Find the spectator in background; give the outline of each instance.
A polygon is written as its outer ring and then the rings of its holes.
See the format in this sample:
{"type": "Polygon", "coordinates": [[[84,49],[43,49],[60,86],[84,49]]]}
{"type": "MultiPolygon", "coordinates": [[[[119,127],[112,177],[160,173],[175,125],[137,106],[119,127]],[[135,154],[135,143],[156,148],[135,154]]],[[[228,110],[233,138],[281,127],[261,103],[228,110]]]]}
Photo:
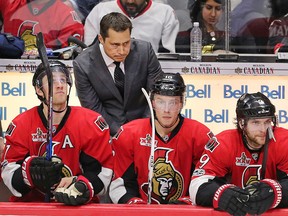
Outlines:
{"type": "Polygon", "coordinates": [[[269,36],[269,20],[267,6],[268,3],[267,0],[242,0],[233,10],[231,13],[231,35],[232,39],[231,44],[231,48],[234,52],[241,53],[260,53],[264,54],[267,53],[267,44],[269,36]]]}
{"type": "Polygon", "coordinates": [[[177,34],[179,30],[179,23],[177,18],[172,7],[166,4],[154,2],[151,0],[113,0],[115,1],[102,2],[95,6],[86,19],[84,30],[85,30],[84,38],[84,42],[89,45],[93,42],[95,38],[100,32],[100,21],[103,16],[111,12],[119,12],[123,14],[129,18],[133,25],[131,36],[134,38],[144,40],[150,42],[155,52],[159,52],[159,44],[161,43],[164,49],[172,53],[175,53],[175,41],[177,34]]]}
{"type": "MultiPolygon", "coordinates": [[[[161,204],[178,203],[191,204],[188,194],[189,185],[191,180],[191,175],[194,168],[201,156],[205,145],[213,135],[209,129],[201,123],[194,120],[182,117],[180,113],[185,103],[185,93],[186,87],[183,79],[179,73],[165,73],[157,79],[151,90],[150,98],[155,115],[155,138],[154,165],[152,183],[152,203],[161,204]]],[[[115,153],[114,162],[114,171],[115,175],[110,187],[109,195],[114,203],[119,203],[138,204],[147,203],[148,185],[148,165],[151,149],[152,138],[151,118],[145,118],[132,121],[122,126],[117,134],[113,137],[112,144],[115,153]]]]}
{"type": "Polygon", "coordinates": [[[79,16],[82,21],[83,24],[85,24],[86,17],[87,17],[90,12],[94,7],[94,6],[100,2],[102,1],[100,0],[64,0],[64,3],[71,7],[76,11],[77,11],[79,16]]]}
{"type": "Polygon", "coordinates": [[[135,39],[131,39],[132,22],[126,16],[120,13],[114,12],[105,15],[100,22],[100,33],[95,43],[83,51],[73,62],[75,81],[78,97],[82,106],[93,110],[103,115],[110,127],[111,136],[115,134],[121,125],[134,119],[145,117],[149,116],[149,109],[141,88],[145,88],[148,92],[157,76],[162,73],[162,69],[154,51],[150,43],[145,41],[135,39]],[[122,70],[122,77],[124,71],[124,82],[123,87],[116,87],[118,79],[114,77],[114,71],[118,64],[122,70]]]}
{"type": "Polygon", "coordinates": [[[6,33],[10,33],[15,36],[18,36],[25,41],[25,53],[30,54],[37,53],[36,37],[37,33],[42,32],[44,37],[46,47],[48,48],[57,49],[68,46],[68,41],[69,36],[73,36],[81,40],[83,39],[83,25],[76,12],[61,1],[41,0],[0,0],[0,12],[3,16],[3,31],[6,33]]]}
{"type": "MultiPolygon", "coordinates": [[[[224,50],[225,46],[225,35],[224,31],[220,31],[216,26],[219,21],[221,17],[223,12],[224,0],[196,0],[194,3],[190,14],[192,23],[195,22],[199,22],[199,25],[202,31],[202,47],[203,45],[202,52],[203,54],[207,53],[211,53],[217,50],[224,50]]],[[[176,40],[176,52],[185,53],[190,52],[190,36],[191,28],[186,31],[179,32],[176,40]]]]}
{"type": "Polygon", "coordinates": [[[269,0],[269,5],[271,9],[270,23],[271,23],[276,19],[278,19],[285,16],[288,12],[288,5],[286,0],[281,1],[279,0],[269,0]]]}
{"type": "Polygon", "coordinates": [[[32,80],[36,95],[41,102],[41,104],[30,109],[14,118],[7,129],[5,137],[6,141],[6,146],[4,155],[1,165],[1,175],[5,183],[14,195],[10,201],[35,202],[45,202],[44,193],[48,194],[59,202],[69,205],[80,205],[85,204],[91,201],[97,202],[97,196],[105,194],[112,178],[113,168],[113,159],[111,146],[109,142],[110,137],[108,125],[100,114],[82,107],[69,106],[68,101],[72,83],[71,75],[67,67],[61,61],[49,61],[50,69],[52,73],[53,87],[53,99],[52,110],[53,120],[51,156],[51,160],[46,160],[47,151],[48,105],[49,91],[49,87],[46,70],[42,63],[37,67],[32,80]]]}
{"type": "Polygon", "coordinates": [[[287,32],[288,26],[288,1],[284,0],[280,1],[270,0],[271,10],[271,23],[269,27],[269,32],[268,49],[268,53],[272,53],[277,52],[277,51],[280,47],[280,46],[284,45],[285,41],[281,42],[284,38],[288,37],[288,30],[287,32]]]}

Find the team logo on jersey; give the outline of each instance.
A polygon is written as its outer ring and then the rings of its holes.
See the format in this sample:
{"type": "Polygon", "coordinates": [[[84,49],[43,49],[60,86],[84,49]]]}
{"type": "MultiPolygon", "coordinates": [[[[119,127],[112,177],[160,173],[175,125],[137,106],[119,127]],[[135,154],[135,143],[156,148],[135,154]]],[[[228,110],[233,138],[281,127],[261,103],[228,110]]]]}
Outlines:
{"type": "Polygon", "coordinates": [[[236,165],[239,166],[248,166],[250,164],[251,160],[249,157],[248,159],[245,153],[246,152],[242,152],[241,155],[241,157],[236,157],[236,165]]]}
{"type": "Polygon", "coordinates": [[[210,139],[206,145],[205,144],[205,149],[211,151],[209,152],[213,152],[219,144],[220,144],[215,136],[214,136],[211,138],[210,139]]]}
{"type": "Polygon", "coordinates": [[[101,116],[99,116],[94,123],[96,124],[101,131],[107,130],[109,127],[107,123],[103,117],[101,116]]]}
{"type": "MultiPolygon", "coordinates": [[[[151,196],[154,202],[161,204],[166,204],[179,198],[183,195],[184,185],[184,181],[183,177],[180,172],[176,170],[173,164],[169,159],[169,153],[173,151],[173,149],[163,148],[156,148],[154,154],[158,156],[154,164],[152,183],[152,191],[151,196]]],[[[141,187],[143,191],[147,194],[148,190],[148,183],[144,183],[141,187]]]]}
{"type": "Polygon", "coordinates": [[[254,184],[252,183],[257,182],[260,180],[260,176],[261,170],[262,165],[248,165],[243,172],[242,177],[242,186],[243,188],[250,184],[254,184]]]}
{"type": "MultiPolygon", "coordinates": [[[[143,146],[151,147],[152,142],[152,138],[150,134],[146,134],[146,137],[144,138],[140,138],[140,145],[143,146]]],[[[156,139],[155,141],[155,147],[157,147],[157,145],[158,141],[156,139]]]]}
{"type": "Polygon", "coordinates": [[[43,133],[43,131],[39,128],[35,129],[37,130],[36,133],[32,133],[31,136],[32,134],[32,141],[35,142],[45,142],[47,139],[47,133],[43,133]]]}
{"type": "Polygon", "coordinates": [[[25,44],[25,49],[28,50],[33,50],[37,49],[36,34],[35,29],[37,25],[39,22],[32,21],[28,20],[25,20],[19,27],[18,32],[18,36],[22,38],[24,40],[25,44]]]}
{"type": "Polygon", "coordinates": [[[11,122],[8,127],[7,132],[6,130],[6,135],[11,136],[13,133],[16,127],[16,125],[12,122],[11,122]]]}

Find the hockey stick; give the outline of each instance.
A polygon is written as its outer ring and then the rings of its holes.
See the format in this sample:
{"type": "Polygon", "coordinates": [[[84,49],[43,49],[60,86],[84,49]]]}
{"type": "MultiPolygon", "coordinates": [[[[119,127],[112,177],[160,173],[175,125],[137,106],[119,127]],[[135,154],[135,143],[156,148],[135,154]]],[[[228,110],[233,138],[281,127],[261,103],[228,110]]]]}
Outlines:
{"type": "Polygon", "coordinates": [[[52,78],[53,80],[52,74],[49,63],[48,58],[46,53],[46,49],[42,32],[39,32],[37,35],[37,44],[38,50],[42,63],[43,64],[47,75],[48,81],[49,90],[48,103],[48,114],[47,119],[48,123],[47,128],[47,137],[46,156],[47,160],[51,160],[52,154],[52,139],[53,115],[52,117],[53,109],[53,83],[52,78]]]}
{"type": "Polygon", "coordinates": [[[148,163],[148,171],[149,169],[148,178],[148,204],[151,204],[152,188],[152,184],[154,164],[154,160],[155,142],[155,119],[152,105],[148,94],[144,88],[141,88],[142,91],[146,99],[147,100],[151,115],[152,130],[151,145],[150,157],[148,163]]]}
{"type": "MultiPolygon", "coordinates": [[[[36,39],[38,51],[41,61],[44,66],[46,73],[48,81],[49,90],[48,97],[48,101],[47,106],[48,104],[47,127],[47,137],[46,154],[46,158],[47,160],[51,160],[52,154],[52,138],[53,118],[53,114],[52,116],[53,110],[53,76],[51,71],[46,51],[46,49],[42,32],[39,32],[36,39]]],[[[50,200],[50,196],[48,192],[45,197],[45,201],[49,202],[50,200]]]]}
{"type": "Polygon", "coordinates": [[[271,126],[270,126],[267,128],[265,142],[264,147],[264,151],[262,163],[262,168],[260,178],[261,180],[265,178],[266,170],[266,166],[268,154],[268,148],[270,140],[273,139],[275,141],[276,141],[271,126]]]}

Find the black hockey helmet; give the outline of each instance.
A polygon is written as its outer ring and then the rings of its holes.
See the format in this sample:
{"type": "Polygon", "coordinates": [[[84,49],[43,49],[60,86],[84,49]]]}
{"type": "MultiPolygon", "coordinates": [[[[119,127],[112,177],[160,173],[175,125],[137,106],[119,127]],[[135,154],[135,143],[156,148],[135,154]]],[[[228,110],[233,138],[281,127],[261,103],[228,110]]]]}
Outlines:
{"type": "Polygon", "coordinates": [[[151,95],[157,94],[169,96],[184,96],[185,91],[186,87],[184,83],[184,81],[182,77],[179,73],[163,73],[157,78],[151,90],[151,95]]]}
{"type": "MultiPolygon", "coordinates": [[[[67,83],[70,87],[68,92],[67,103],[68,103],[70,93],[73,81],[72,80],[71,74],[66,65],[61,62],[57,60],[49,60],[49,64],[51,72],[61,72],[65,74],[67,83]]],[[[32,83],[35,89],[36,86],[40,88],[42,87],[42,80],[45,75],[46,75],[46,71],[43,63],[40,63],[36,69],[36,70],[33,76],[32,83]]],[[[42,101],[45,103],[46,103],[46,98],[41,96],[36,93],[37,97],[42,101]]]]}
{"type": "Polygon", "coordinates": [[[237,102],[236,110],[237,120],[242,119],[249,118],[253,118],[272,117],[274,122],[274,119],[276,119],[275,114],[275,107],[271,102],[265,95],[260,92],[256,92],[258,93],[246,93],[241,96],[237,102]]]}
{"type": "MultiPolygon", "coordinates": [[[[55,60],[49,60],[49,64],[51,72],[61,72],[65,74],[67,81],[67,82],[71,88],[72,86],[72,78],[70,72],[66,66],[66,65],[59,61],[55,60]]],[[[41,87],[42,85],[42,79],[46,74],[45,68],[43,64],[44,63],[40,63],[36,69],[32,80],[32,84],[35,88],[35,86],[41,87]]]]}

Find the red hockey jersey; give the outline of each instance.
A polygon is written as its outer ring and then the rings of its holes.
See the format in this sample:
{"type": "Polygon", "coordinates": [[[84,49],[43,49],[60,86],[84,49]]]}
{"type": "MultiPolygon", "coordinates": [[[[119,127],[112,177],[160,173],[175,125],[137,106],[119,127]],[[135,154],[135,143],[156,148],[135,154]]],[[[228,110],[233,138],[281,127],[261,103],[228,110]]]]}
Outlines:
{"type": "MultiPolygon", "coordinates": [[[[153,187],[152,192],[152,203],[166,203],[177,200],[179,198],[188,195],[188,190],[193,169],[200,157],[205,145],[208,141],[211,134],[210,130],[204,125],[194,120],[188,119],[181,117],[181,121],[168,138],[164,140],[158,135],[155,138],[155,144],[156,148],[154,154],[154,171],[152,183],[153,187]]],[[[151,136],[151,128],[150,119],[146,118],[133,121],[123,126],[113,140],[113,149],[115,153],[114,161],[115,159],[114,168],[115,176],[110,187],[110,197],[114,203],[125,203],[133,197],[139,197],[146,201],[147,200],[148,174],[148,161],[150,156],[151,136]]]]}
{"type": "MultiPolygon", "coordinates": [[[[112,177],[113,162],[112,149],[109,141],[110,137],[109,128],[102,116],[95,112],[82,107],[68,107],[66,113],[61,122],[53,131],[53,143],[52,154],[61,158],[65,166],[62,171],[64,177],[83,175],[93,184],[95,194],[101,195],[105,193],[112,177]]],[[[46,150],[47,130],[45,126],[47,122],[42,111],[42,105],[31,109],[19,115],[12,121],[7,130],[6,135],[6,145],[4,152],[2,163],[2,177],[5,183],[14,195],[18,197],[22,201],[44,201],[43,197],[33,197],[27,194],[22,197],[21,185],[22,181],[16,185],[12,180],[22,172],[17,172],[25,158],[30,155],[45,156],[46,150]]],[[[22,175],[17,177],[19,179],[23,179],[22,175]]],[[[36,192],[32,189],[31,193],[36,192]]]]}
{"type": "MultiPolygon", "coordinates": [[[[214,193],[216,191],[208,191],[204,192],[205,187],[200,188],[201,185],[208,182],[212,183],[215,177],[220,178],[226,178],[227,183],[231,183],[243,188],[252,183],[260,180],[262,169],[262,164],[264,152],[264,147],[259,151],[252,151],[247,148],[243,142],[242,135],[237,129],[223,131],[214,138],[205,146],[205,150],[193,174],[191,183],[192,185],[190,193],[194,203],[198,192],[206,193],[205,199],[213,199],[214,193]]],[[[265,176],[264,178],[279,180],[286,177],[288,173],[288,142],[288,130],[278,127],[276,127],[274,131],[274,135],[276,139],[276,143],[273,139],[269,142],[265,176]]]]}
{"type": "Polygon", "coordinates": [[[32,50],[37,48],[36,43],[36,37],[37,33],[42,32],[44,37],[45,44],[47,48],[57,49],[68,46],[68,42],[67,41],[69,36],[74,36],[81,40],[83,39],[84,29],[80,19],[74,10],[59,0],[51,0],[47,3],[43,4],[36,4],[28,0],[0,0],[0,14],[1,12],[3,17],[4,31],[6,33],[11,33],[12,35],[21,37],[25,42],[25,46],[26,50],[32,50]]]}

